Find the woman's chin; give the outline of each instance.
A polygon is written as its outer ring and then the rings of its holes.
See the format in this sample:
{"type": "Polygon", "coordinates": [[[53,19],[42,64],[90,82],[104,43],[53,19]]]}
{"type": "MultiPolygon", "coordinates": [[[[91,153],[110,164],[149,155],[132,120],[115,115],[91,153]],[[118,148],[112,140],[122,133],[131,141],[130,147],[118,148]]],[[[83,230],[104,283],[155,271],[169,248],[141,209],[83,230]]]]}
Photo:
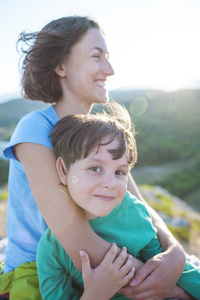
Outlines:
{"type": "Polygon", "coordinates": [[[98,100],[96,103],[107,103],[109,100],[108,93],[107,93],[103,95],[99,95],[98,100]]]}

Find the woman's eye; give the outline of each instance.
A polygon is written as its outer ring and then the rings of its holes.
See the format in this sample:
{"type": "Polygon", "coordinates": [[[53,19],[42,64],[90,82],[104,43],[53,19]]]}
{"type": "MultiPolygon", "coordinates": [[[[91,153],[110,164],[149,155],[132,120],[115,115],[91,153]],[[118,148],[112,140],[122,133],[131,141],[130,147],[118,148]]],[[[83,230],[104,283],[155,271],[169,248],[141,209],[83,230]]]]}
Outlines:
{"type": "Polygon", "coordinates": [[[100,172],[101,171],[100,167],[92,167],[88,170],[90,170],[94,172],[100,172]]]}
{"type": "Polygon", "coordinates": [[[98,55],[93,55],[94,58],[98,58],[99,60],[100,56],[101,55],[96,54],[98,55]]]}

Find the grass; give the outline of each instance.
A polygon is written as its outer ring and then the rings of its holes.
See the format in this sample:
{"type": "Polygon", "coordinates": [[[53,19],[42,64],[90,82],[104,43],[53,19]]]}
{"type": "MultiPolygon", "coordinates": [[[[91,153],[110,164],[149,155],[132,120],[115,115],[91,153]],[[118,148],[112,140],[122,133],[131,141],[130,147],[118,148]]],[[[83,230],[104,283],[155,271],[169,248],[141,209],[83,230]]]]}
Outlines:
{"type": "Polygon", "coordinates": [[[0,201],[7,201],[8,199],[8,191],[7,190],[3,190],[5,191],[0,192],[0,201]]]}
{"type": "Polygon", "coordinates": [[[173,195],[169,195],[161,192],[163,190],[154,189],[154,186],[144,184],[140,187],[147,191],[145,199],[149,204],[155,211],[164,213],[167,216],[171,218],[183,218],[187,220],[190,226],[175,226],[169,223],[166,223],[169,229],[177,240],[181,243],[186,243],[189,245],[199,245],[199,238],[200,220],[194,218],[190,213],[185,210],[183,210],[176,206],[173,200],[173,195]],[[148,192],[150,196],[148,200],[148,192]]]}
{"type": "Polygon", "coordinates": [[[190,229],[188,227],[182,226],[180,227],[176,226],[172,226],[168,224],[169,225],[167,225],[169,229],[177,240],[187,242],[188,244],[190,237],[190,229]]]}
{"type": "MultiPolygon", "coordinates": [[[[156,201],[148,201],[148,199],[146,199],[147,201],[154,210],[158,211],[162,211],[166,215],[172,217],[175,215],[174,203],[173,202],[171,197],[170,196],[166,196],[160,193],[156,193],[155,196],[157,198],[156,201]]],[[[149,186],[147,186],[148,188],[149,190],[149,186]]]]}

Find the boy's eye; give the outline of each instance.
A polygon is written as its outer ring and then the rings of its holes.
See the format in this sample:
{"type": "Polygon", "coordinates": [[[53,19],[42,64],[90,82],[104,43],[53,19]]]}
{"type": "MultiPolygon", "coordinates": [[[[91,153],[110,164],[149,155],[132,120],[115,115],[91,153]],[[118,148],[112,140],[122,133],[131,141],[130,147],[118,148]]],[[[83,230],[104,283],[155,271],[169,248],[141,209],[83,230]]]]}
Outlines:
{"type": "Polygon", "coordinates": [[[95,167],[91,167],[88,169],[94,172],[100,172],[101,171],[100,167],[99,167],[93,166],[95,167]]]}
{"type": "Polygon", "coordinates": [[[121,170],[118,170],[114,173],[117,175],[126,175],[126,173],[125,172],[121,170]]]}

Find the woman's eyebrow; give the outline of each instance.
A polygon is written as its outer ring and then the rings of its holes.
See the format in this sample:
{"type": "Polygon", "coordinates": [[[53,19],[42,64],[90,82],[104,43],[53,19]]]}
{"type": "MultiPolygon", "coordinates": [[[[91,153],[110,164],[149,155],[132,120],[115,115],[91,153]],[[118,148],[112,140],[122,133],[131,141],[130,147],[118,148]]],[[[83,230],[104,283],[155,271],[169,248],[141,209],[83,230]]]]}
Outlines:
{"type": "Polygon", "coordinates": [[[108,51],[104,51],[102,48],[98,47],[93,47],[93,49],[92,47],[90,51],[95,50],[97,50],[101,52],[102,53],[104,53],[105,52],[107,56],[109,56],[109,52],[108,51]]]}
{"type": "Polygon", "coordinates": [[[93,47],[93,49],[92,47],[90,51],[95,50],[99,50],[102,54],[104,51],[102,48],[98,47],[93,47]]]}

